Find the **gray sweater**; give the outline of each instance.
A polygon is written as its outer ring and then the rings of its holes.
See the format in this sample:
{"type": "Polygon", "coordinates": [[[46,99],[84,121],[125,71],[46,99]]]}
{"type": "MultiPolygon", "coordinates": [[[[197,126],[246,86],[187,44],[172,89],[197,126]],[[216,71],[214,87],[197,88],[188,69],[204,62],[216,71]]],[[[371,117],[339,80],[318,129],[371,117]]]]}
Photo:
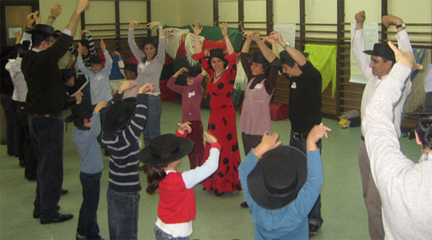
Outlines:
{"type": "Polygon", "coordinates": [[[369,154],[372,174],[378,189],[382,202],[383,221],[386,239],[431,239],[432,235],[432,178],[432,161],[422,161],[416,164],[405,156],[401,151],[397,133],[393,119],[394,106],[401,97],[405,84],[407,78],[412,70],[400,63],[396,63],[393,67],[387,78],[376,88],[375,92],[366,108],[366,115],[362,124],[365,134],[366,147],[369,154]]]}
{"type": "Polygon", "coordinates": [[[134,35],[134,30],[129,28],[128,39],[128,43],[132,53],[139,62],[137,72],[138,70],[138,82],[137,87],[138,89],[146,83],[154,83],[155,92],[148,94],[159,95],[160,92],[159,82],[163,66],[165,62],[165,37],[159,38],[159,42],[158,46],[157,53],[153,59],[149,61],[143,61],[144,56],[145,58],[145,53],[141,50],[139,48],[135,42],[134,35]]]}

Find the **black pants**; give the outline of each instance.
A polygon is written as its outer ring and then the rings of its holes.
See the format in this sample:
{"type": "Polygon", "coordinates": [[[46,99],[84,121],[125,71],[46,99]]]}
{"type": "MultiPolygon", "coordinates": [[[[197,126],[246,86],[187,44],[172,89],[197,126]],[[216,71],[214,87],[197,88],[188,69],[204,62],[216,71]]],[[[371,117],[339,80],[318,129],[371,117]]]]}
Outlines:
{"type": "Polygon", "coordinates": [[[37,171],[37,167],[38,163],[34,152],[29,129],[28,120],[28,113],[27,108],[25,102],[17,102],[17,111],[18,121],[20,125],[23,130],[24,139],[23,148],[22,150],[24,154],[25,178],[29,180],[36,180],[37,171]]]}

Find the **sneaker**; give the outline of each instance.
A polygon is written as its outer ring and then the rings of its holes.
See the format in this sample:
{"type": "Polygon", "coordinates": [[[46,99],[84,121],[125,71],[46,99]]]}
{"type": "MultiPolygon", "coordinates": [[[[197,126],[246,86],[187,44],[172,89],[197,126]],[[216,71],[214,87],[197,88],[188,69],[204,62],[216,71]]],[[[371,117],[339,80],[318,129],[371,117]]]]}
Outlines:
{"type": "Polygon", "coordinates": [[[311,224],[309,224],[309,233],[310,237],[312,237],[316,235],[320,227],[319,225],[311,224]]]}

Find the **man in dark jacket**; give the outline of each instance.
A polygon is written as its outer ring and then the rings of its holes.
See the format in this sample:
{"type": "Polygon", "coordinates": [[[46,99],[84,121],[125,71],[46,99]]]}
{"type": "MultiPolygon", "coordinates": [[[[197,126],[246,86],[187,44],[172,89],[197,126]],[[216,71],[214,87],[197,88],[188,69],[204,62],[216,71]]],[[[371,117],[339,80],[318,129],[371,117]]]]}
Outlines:
{"type": "Polygon", "coordinates": [[[35,207],[33,214],[35,218],[40,218],[40,222],[44,224],[58,222],[62,222],[73,218],[73,214],[59,214],[58,207],[63,179],[63,120],[61,116],[64,102],[64,87],[60,71],[57,64],[59,60],[66,52],[72,43],[81,14],[88,6],[88,0],[79,0],[77,7],[72,16],[61,37],[54,44],[53,39],[54,28],[48,25],[40,24],[35,25],[33,29],[29,30],[32,35],[32,41],[33,47],[31,51],[27,52],[23,59],[21,68],[26,80],[28,88],[27,101],[29,116],[29,123],[30,133],[34,146],[34,150],[38,161],[36,198],[34,203],[35,207]]]}

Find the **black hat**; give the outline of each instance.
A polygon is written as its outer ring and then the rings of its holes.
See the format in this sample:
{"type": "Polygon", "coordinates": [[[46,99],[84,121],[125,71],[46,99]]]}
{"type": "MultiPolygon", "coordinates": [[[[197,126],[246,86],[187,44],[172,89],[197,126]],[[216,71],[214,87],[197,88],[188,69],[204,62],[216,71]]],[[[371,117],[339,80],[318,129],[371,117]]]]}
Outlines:
{"type": "Polygon", "coordinates": [[[150,144],[140,151],[138,158],[145,164],[151,166],[164,166],[170,163],[178,160],[182,158],[191,152],[194,146],[193,142],[189,138],[179,137],[173,134],[165,134],[157,137],[150,141],[150,144]]]}
{"type": "Polygon", "coordinates": [[[137,73],[137,64],[133,63],[125,63],[124,70],[129,70],[129,71],[137,73]]]}
{"type": "Polygon", "coordinates": [[[59,38],[61,35],[63,33],[59,30],[55,30],[53,34],[54,39],[55,38],[59,38]]]}
{"type": "Polygon", "coordinates": [[[62,78],[63,82],[64,82],[68,81],[71,77],[75,77],[75,74],[73,70],[71,69],[62,69],[60,70],[61,72],[62,78]]]}
{"type": "Polygon", "coordinates": [[[206,58],[211,59],[214,57],[216,57],[222,60],[227,61],[225,58],[225,53],[224,53],[222,48],[217,48],[215,49],[211,49],[209,53],[209,56],[204,57],[206,58]]]}
{"type": "Polygon", "coordinates": [[[39,33],[43,33],[47,35],[52,36],[54,33],[55,28],[49,25],[43,24],[36,24],[32,29],[27,31],[28,33],[33,34],[39,33]]]}
{"type": "Polygon", "coordinates": [[[255,51],[253,57],[250,59],[248,59],[252,62],[261,64],[265,65],[269,64],[269,63],[262,53],[258,51],[255,51]]]}
{"type": "Polygon", "coordinates": [[[189,67],[188,72],[185,72],[185,75],[188,77],[197,77],[198,75],[198,74],[202,73],[202,69],[201,66],[194,66],[190,68],[189,67]]]}
{"type": "Polygon", "coordinates": [[[92,117],[93,112],[94,108],[91,104],[90,102],[83,102],[85,103],[78,104],[72,107],[71,110],[71,115],[65,118],[65,122],[67,123],[74,122],[81,119],[84,119],[92,117]]]}
{"type": "MultiPolygon", "coordinates": [[[[271,65],[279,68],[283,65],[285,64],[290,65],[296,62],[289,54],[288,52],[284,50],[285,51],[281,51],[279,55],[280,55],[280,57],[279,59],[275,59],[271,64],[271,65]]],[[[309,55],[309,53],[303,52],[301,52],[304,56],[306,59],[309,55]]]]}
{"type": "Polygon", "coordinates": [[[111,134],[124,127],[132,118],[134,116],[136,104],[136,98],[128,98],[118,101],[112,103],[105,115],[105,120],[103,124],[102,129],[105,134],[111,134]]]}
{"type": "Polygon", "coordinates": [[[100,64],[101,63],[105,60],[101,59],[99,55],[93,55],[89,60],[90,63],[100,64]]]}
{"type": "Polygon", "coordinates": [[[377,43],[375,44],[374,45],[373,50],[367,50],[363,51],[364,53],[369,55],[383,57],[389,60],[395,61],[395,57],[394,52],[387,43],[377,43]]]}
{"type": "Polygon", "coordinates": [[[305,154],[298,149],[290,146],[280,146],[265,153],[259,161],[252,172],[248,175],[247,179],[248,189],[253,200],[261,207],[272,210],[281,208],[287,205],[295,199],[296,199],[299,192],[306,181],[307,177],[307,158],[305,154]]]}

